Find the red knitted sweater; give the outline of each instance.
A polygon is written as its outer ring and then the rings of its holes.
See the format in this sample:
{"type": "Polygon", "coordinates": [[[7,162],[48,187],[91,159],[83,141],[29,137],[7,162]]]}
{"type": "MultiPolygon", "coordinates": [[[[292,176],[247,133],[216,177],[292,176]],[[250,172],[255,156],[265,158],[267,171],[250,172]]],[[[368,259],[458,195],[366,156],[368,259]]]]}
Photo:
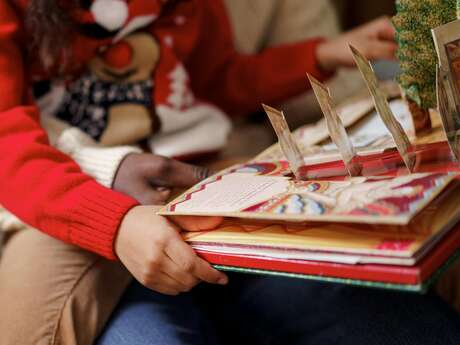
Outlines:
{"type": "MultiPolygon", "coordinates": [[[[32,84],[37,80],[53,78],[52,73],[45,73],[34,56],[24,53],[30,40],[23,23],[27,0],[0,0],[0,204],[28,224],[57,238],[95,252],[114,260],[113,241],[124,214],[137,203],[131,198],[103,187],[90,177],[84,174],[73,160],[50,146],[46,134],[40,125],[40,114],[31,95],[32,84]]],[[[161,12],[162,0],[129,0],[130,17],[125,22],[137,16],[157,18],[140,29],[153,34],[160,44],[162,54],[158,66],[152,76],[156,86],[154,98],[156,104],[166,103],[170,92],[169,84],[165,80],[178,61],[184,65],[190,79],[190,87],[197,98],[214,104],[229,113],[247,113],[258,109],[261,102],[276,104],[304,91],[306,87],[305,71],[320,79],[327,77],[318,69],[315,57],[316,40],[267,49],[257,56],[238,55],[233,46],[231,29],[221,0],[193,0],[181,1],[171,10],[161,12]]],[[[102,46],[110,45],[114,37],[93,38],[81,33],[72,38],[69,77],[75,78],[78,72],[83,72],[88,61],[96,55],[102,46]]],[[[89,16],[82,15],[85,21],[89,16]]]]}

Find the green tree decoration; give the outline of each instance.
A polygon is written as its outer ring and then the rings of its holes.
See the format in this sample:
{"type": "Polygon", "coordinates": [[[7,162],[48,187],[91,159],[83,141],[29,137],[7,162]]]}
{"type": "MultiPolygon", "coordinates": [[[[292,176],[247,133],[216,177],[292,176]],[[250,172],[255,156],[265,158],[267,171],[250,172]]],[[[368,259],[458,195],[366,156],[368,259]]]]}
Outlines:
{"type": "Polygon", "coordinates": [[[397,54],[402,72],[398,81],[404,93],[413,117],[416,131],[422,130],[430,126],[429,108],[436,107],[436,72],[437,56],[432,38],[431,29],[457,19],[457,12],[460,8],[460,0],[396,0],[397,15],[392,19],[396,29],[399,48],[397,54]]]}

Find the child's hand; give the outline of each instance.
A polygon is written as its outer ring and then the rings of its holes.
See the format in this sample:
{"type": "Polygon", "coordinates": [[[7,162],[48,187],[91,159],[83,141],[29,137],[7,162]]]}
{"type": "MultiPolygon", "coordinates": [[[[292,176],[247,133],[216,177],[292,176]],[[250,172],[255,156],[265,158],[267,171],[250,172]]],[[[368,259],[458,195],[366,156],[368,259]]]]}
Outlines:
{"type": "Polygon", "coordinates": [[[149,205],[160,205],[167,201],[171,192],[170,187],[187,188],[197,183],[208,176],[208,169],[187,164],[161,156],[150,154],[139,154],[135,153],[127,156],[122,162],[116,174],[113,185],[113,189],[126,194],[134,198],[142,204],[149,205]]]}
{"type": "MultiPolygon", "coordinates": [[[[125,216],[120,226],[115,245],[115,252],[126,267],[140,283],[151,289],[164,294],[173,295],[188,291],[201,281],[216,284],[226,284],[228,279],[224,274],[212,268],[210,264],[198,257],[190,246],[184,242],[179,233],[180,229],[164,217],[156,215],[156,208],[149,206],[137,206],[130,210],[125,216]]],[[[193,220],[188,216],[182,224],[193,224],[193,229],[201,229],[205,230],[213,228],[219,224],[221,218],[197,217],[193,220]]],[[[177,217],[176,222],[181,224],[181,218],[177,217]]]]}
{"type": "Polygon", "coordinates": [[[216,228],[224,221],[223,217],[211,216],[202,217],[192,216],[174,216],[169,218],[177,225],[181,228],[190,232],[207,230],[216,228]]]}
{"type": "Polygon", "coordinates": [[[382,17],[343,34],[337,38],[323,43],[318,46],[316,54],[321,68],[327,71],[331,71],[335,69],[339,66],[351,67],[356,66],[349,48],[349,44],[355,46],[364,56],[370,60],[387,59],[394,59],[397,48],[395,41],[395,30],[388,17],[382,17]]]}

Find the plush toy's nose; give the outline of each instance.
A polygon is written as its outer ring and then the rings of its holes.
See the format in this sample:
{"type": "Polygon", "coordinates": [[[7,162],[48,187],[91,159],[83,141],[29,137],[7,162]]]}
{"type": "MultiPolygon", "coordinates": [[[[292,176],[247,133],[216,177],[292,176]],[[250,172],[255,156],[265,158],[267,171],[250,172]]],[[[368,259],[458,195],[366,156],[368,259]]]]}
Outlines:
{"type": "Polygon", "coordinates": [[[111,67],[117,69],[122,69],[130,65],[133,57],[133,50],[131,46],[128,42],[124,41],[120,41],[107,49],[103,54],[103,58],[106,64],[111,67]]]}

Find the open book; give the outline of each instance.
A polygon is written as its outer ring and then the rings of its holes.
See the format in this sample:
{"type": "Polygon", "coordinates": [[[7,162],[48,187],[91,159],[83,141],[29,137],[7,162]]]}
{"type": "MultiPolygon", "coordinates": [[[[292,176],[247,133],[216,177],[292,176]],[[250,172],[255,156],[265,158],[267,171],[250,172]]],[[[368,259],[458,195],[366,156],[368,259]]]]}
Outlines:
{"type": "Polygon", "coordinates": [[[179,215],[224,216],[228,218],[220,228],[209,232],[185,234],[185,238],[202,250],[239,254],[268,256],[273,258],[315,260],[343,263],[380,263],[404,265],[412,265],[446,232],[455,225],[460,215],[460,203],[454,202],[460,189],[453,174],[428,173],[391,177],[372,178],[358,177],[327,181],[297,181],[283,175],[284,169],[272,167],[268,164],[244,164],[227,170],[197,185],[169,204],[161,211],[161,215],[179,215]]]}
{"type": "Polygon", "coordinates": [[[334,222],[406,225],[431,201],[450,185],[455,175],[434,173],[416,174],[394,177],[352,177],[337,181],[331,180],[317,180],[299,181],[282,175],[287,172],[282,167],[268,164],[247,164],[234,167],[222,174],[217,175],[199,184],[168,205],[162,215],[188,215],[223,216],[236,218],[259,219],[267,221],[300,222],[334,222]]]}
{"type": "Polygon", "coordinates": [[[226,217],[220,228],[209,231],[183,233],[184,238],[206,259],[220,268],[255,273],[275,274],[369,286],[376,286],[413,291],[423,291],[436,277],[442,269],[460,255],[460,203],[458,197],[460,190],[460,167],[446,141],[432,143],[439,136],[433,131],[420,146],[410,138],[410,121],[406,122],[405,107],[400,103],[389,104],[388,96],[379,84],[370,64],[355,48],[350,47],[371,96],[371,103],[355,101],[347,108],[335,107],[329,89],[309,75],[311,84],[325,117],[324,121],[291,133],[283,112],[268,106],[263,105],[279,139],[279,144],[273,146],[251,161],[226,169],[193,187],[164,207],[159,214],[170,216],[189,215],[226,217]],[[327,139],[328,133],[333,143],[312,147],[327,139]],[[373,102],[377,111],[370,114],[373,102]],[[355,131],[347,128],[354,123],[355,131]]]}
{"type": "Polygon", "coordinates": [[[195,186],[168,204],[159,213],[163,215],[176,215],[225,216],[224,223],[217,229],[210,231],[183,233],[184,238],[204,257],[222,269],[245,270],[336,281],[342,279],[348,283],[380,286],[415,291],[419,291],[426,287],[426,282],[453,254],[460,245],[460,235],[455,245],[451,240],[449,249],[442,249],[460,218],[460,205],[457,201],[460,187],[457,175],[450,173],[416,173],[397,176],[373,177],[346,177],[319,180],[297,181],[291,176],[286,162],[262,162],[237,165],[225,170],[195,186]]]}
{"type": "MultiPolygon", "coordinates": [[[[460,228],[455,228],[460,212],[460,205],[457,201],[458,188],[456,175],[451,172],[460,172],[459,164],[453,160],[449,146],[444,142],[415,146],[417,166],[414,174],[408,174],[398,153],[388,145],[386,150],[380,150],[360,156],[363,177],[348,177],[343,164],[337,155],[335,162],[330,156],[314,165],[308,165],[309,150],[302,150],[306,163],[303,169],[311,175],[319,178],[306,181],[296,181],[277,144],[255,159],[222,171],[190,189],[164,207],[160,214],[169,215],[219,215],[227,217],[220,227],[212,231],[183,233],[184,237],[200,255],[220,269],[269,274],[413,291],[424,291],[442,269],[455,259],[460,243],[460,228]]],[[[377,114],[372,112],[362,116],[363,123],[376,123],[377,114]]],[[[358,122],[357,130],[352,130],[357,136],[361,135],[360,127],[367,133],[369,127],[358,122]]],[[[418,138],[422,143],[433,141],[429,132],[426,138],[418,138]]],[[[300,134],[307,131],[302,127],[295,135],[301,143],[300,134]]],[[[330,144],[326,141],[319,149],[330,144]]]]}

